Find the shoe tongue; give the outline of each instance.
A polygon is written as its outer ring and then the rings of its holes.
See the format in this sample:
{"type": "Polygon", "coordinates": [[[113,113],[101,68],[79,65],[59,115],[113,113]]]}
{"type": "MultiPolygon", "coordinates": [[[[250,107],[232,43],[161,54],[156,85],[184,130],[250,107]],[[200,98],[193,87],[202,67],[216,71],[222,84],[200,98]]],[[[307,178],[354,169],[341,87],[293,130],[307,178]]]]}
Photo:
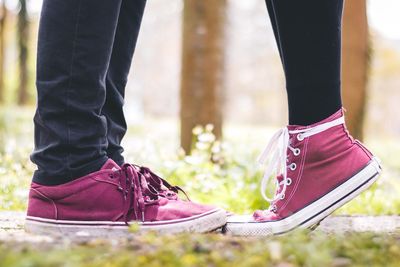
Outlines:
{"type": "Polygon", "coordinates": [[[114,170],[119,170],[121,169],[120,166],[111,159],[108,159],[106,163],[105,163],[101,169],[101,170],[105,170],[109,169],[114,170]]]}

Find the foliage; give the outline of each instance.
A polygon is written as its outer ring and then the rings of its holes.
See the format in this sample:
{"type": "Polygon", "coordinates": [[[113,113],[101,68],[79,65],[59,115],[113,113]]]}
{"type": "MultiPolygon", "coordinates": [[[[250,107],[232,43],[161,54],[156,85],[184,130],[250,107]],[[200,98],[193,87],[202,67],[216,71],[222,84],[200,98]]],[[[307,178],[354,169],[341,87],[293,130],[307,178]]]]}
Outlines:
{"type": "MultiPolygon", "coordinates": [[[[220,206],[234,212],[241,213],[249,213],[256,209],[264,209],[269,206],[262,198],[258,188],[264,167],[256,165],[255,160],[260,151],[259,140],[264,140],[269,130],[264,128],[259,130],[253,127],[245,126],[239,126],[235,128],[228,128],[225,132],[226,140],[222,142],[215,139],[212,133],[212,126],[194,128],[194,149],[191,155],[185,156],[182,151],[174,152],[175,143],[171,141],[177,134],[168,132],[164,125],[172,125],[171,121],[161,123],[157,121],[152,121],[145,124],[156,126],[157,130],[149,130],[140,125],[132,127],[126,138],[127,161],[148,165],[174,184],[181,185],[193,200],[220,206]],[[139,147],[130,144],[136,140],[145,146],[139,147]],[[140,151],[138,158],[132,156],[135,151],[140,151]],[[155,133],[154,137],[148,133],[155,133]]],[[[33,111],[29,108],[8,108],[0,109],[0,210],[24,210],[26,206],[28,187],[34,168],[28,157],[32,149],[33,132],[31,119],[33,111]]],[[[368,146],[382,159],[384,170],[383,175],[371,189],[337,211],[338,214],[365,214],[376,215],[400,213],[400,198],[397,194],[400,190],[400,163],[398,159],[400,145],[390,139],[382,140],[368,140],[368,146]]]]}
{"type": "Polygon", "coordinates": [[[28,188],[34,167],[29,161],[29,155],[33,138],[33,133],[30,124],[31,109],[13,109],[8,107],[0,108],[0,210],[24,210],[26,207],[28,188]]]}
{"type": "Polygon", "coordinates": [[[249,164],[243,154],[239,154],[233,153],[232,148],[228,143],[216,140],[212,132],[213,128],[210,124],[205,127],[199,126],[193,129],[194,139],[194,144],[192,152],[189,156],[185,156],[182,151],[175,160],[170,161],[161,168],[161,172],[174,183],[183,185],[197,201],[218,205],[222,207],[236,211],[250,210],[264,206],[259,190],[258,183],[261,174],[259,169],[254,167],[253,163],[249,164]]]}
{"type": "Polygon", "coordinates": [[[392,236],[367,234],[341,234],[329,236],[318,232],[311,234],[304,232],[296,232],[285,236],[269,238],[236,238],[219,235],[198,235],[160,236],[153,234],[138,236],[130,239],[109,241],[99,240],[94,240],[75,245],[61,244],[38,244],[34,246],[23,244],[0,244],[0,265],[6,267],[33,266],[72,266],[76,267],[103,266],[114,267],[133,266],[398,266],[398,260],[400,256],[400,240],[392,236]]]}

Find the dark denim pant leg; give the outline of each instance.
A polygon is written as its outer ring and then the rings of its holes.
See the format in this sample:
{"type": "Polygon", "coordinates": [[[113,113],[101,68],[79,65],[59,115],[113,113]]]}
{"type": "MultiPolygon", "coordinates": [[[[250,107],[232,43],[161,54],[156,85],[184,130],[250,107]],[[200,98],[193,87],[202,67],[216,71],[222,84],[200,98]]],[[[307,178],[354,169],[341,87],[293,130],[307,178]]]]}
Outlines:
{"type": "Polygon", "coordinates": [[[121,8],[114,43],[112,54],[109,67],[106,78],[106,101],[101,113],[107,118],[108,130],[107,134],[108,144],[107,153],[108,157],[112,159],[120,165],[124,164],[124,159],[122,155],[123,149],[121,145],[122,139],[126,133],[127,127],[123,111],[125,89],[132,60],[139,32],[145,6],[147,0],[122,0],[121,8]]]}
{"type": "Polygon", "coordinates": [[[35,148],[31,158],[38,168],[34,175],[33,181],[42,184],[50,185],[61,184],[85,175],[99,169],[107,159],[107,120],[101,112],[106,99],[106,89],[105,82],[110,59],[122,0],[45,0],[43,4],[39,33],[37,68],[37,110],[34,118],[35,128],[35,148]]]}
{"type": "Polygon", "coordinates": [[[341,27],[343,4],[343,0],[307,0],[303,1],[289,0],[266,0],[285,73],[289,110],[289,124],[309,125],[327,118],[341,108],[340,76],[341,62],[341,27]]]}

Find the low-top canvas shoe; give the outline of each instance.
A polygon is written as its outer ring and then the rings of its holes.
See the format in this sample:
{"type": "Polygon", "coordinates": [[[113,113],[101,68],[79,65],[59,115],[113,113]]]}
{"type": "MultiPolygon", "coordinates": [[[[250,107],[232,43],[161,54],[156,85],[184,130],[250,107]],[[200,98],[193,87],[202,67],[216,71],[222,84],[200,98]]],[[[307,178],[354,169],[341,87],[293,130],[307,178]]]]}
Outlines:
{"type": "Polygon", "coordinates": [[[253,215],[245,216],[229,216],[226,230],[227,232],[236,235],[267,235],[284,233],[299,227],[309,228],[317,224],[327,216],[371,186],[377,178],[381,170],[378,160],[357,140],[353,139],[349,134],[345,126],[343,110],[340,110],[327,119],[309,126],[287,126],[275,134],[264,152],[260,157],[262,164],[269,156],[271,158],[261,185],[261,191],[264,197],[270,204],[269,209],[256,211],[253,215]],[[276,188],[273,199],[266,197],[266,191],[269,178],[276,173],[276,188]]]}
{"type": "Polygon", "coordinates": [[[137,224],[137,231],[145,231],[150,230],[165,233],[194,232],[208,232],[223,226],[226,222],[226,212],[220,209],[180,199],[177,192],[182,190],[178,186],[173,186],[152,172],[148,168],[127,164],[120,167],[112,160],[108,160],[101,170],[65,184],[54,186],[45,186],[32,183],[29,195],[29,201],[25,226],[27,231],[42,234],[75,234],[80,233],[99,236],[107,236],[126,235],[131,224],[137,224]]]}

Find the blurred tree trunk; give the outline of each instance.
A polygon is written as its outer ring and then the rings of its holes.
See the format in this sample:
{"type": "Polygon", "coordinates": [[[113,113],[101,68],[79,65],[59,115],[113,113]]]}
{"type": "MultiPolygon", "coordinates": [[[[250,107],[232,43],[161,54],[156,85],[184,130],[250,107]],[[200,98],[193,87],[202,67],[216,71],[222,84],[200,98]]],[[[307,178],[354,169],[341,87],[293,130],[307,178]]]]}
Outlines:
{"type": "Polygon", "coordinates": [[[199,125],[214,124],[214,134],[219,138],[222,134],[222,105],[224,69],[224,51],[223,47],[225,38],[224,30],[226,14],[226,0],[184,0],[182,48],[182,69],[180,98],[181,136],[181,145],[186,153],[190,153],[192,142],[192,130],[195,126],[199,125]]]}
{"type": "Polygon", "coordinates": [[[5,75],[5,48],[6,36],[5,27],[7,18],[7,14],[8,12],[6,6],[6,2],[7,1],[3,0],[0,9],[0,104],[4,102],[5,94],[5,83],[4,79],[5,75]]]}
{"type": "Polygon", "coordinates": [[[28,52],[29,30],[29,21],[27,9],[27,0],[19,0],[20,6],[20,10],[18,16],[18,36],[19,58],[19,70],[20,80],[18,90],[18,104],[23,105],[27,104],[29,99],[28,86],[29,79],[28,60],[28,52]]]}
{"type": "Polygon", "coordinates": [[[344,108],[348,111],[346,115],[347,125],[351,134],[356,138],[363,140],[363,127],[366,108],[367,88],[369,69],[370,49],[368,25],[366,6],[366,0],[353,0],[345,2],[343,29],[343,63],[342,76],[344,108]]]}

